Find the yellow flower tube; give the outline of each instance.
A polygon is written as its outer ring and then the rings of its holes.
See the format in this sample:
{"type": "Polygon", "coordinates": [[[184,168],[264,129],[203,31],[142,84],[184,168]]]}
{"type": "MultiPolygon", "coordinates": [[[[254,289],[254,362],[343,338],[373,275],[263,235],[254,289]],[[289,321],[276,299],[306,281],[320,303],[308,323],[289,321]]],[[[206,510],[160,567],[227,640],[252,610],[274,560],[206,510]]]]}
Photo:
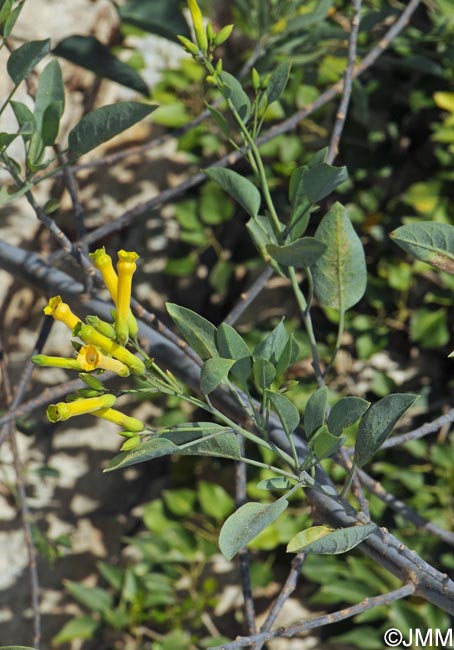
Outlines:
{"type": "MultiPolygon", "coordinates": [[[[97,270],[99,270],[103,278],[105,284],[115,304],[117,301],[118,277],[113,265],[112,258],[106,252],[104,246],[89,254],[90,259],[97,270]]],[[[138,324],[131,310],[129,308],[127,317],[128,321],[128,325],[129,335],[135,338],[138,333],[138,324]]]]}
{"type": "Polygon", "coordinates": [[[110,355],[127,365],[131,369],[134,374],[144,375],[146,371],[144,363],[137,357],[123,347],[99,333],[92,326],[81,324],[76,328],[75,333],[85,344],[95,346],[101,350],[104,354],[110,355]]]}
{"type": "Polygon", "coordinates": [[[44,354],[38,354],[31,357],[32,362],[39,366],[49,367],[53,367],[76,370],[81,372],[82,368],[76,359],[43,355],[44,354]]]}
{"type": "Polygon", "coordinates": [[[76,325],[82,321],[75,315],[73,313],[68,305],[62,301],[62,297],[58,295],[49,299],[48,303],[43,310],[45,314],[53,317],[54,319],[62,322],[72,330],[73,330],[76,325]]]}
{"type": "Polygon", "coordinates": [[[129,335],[128,315],[130,310],[130,305],[132,282],[132,277],[136,269],[136,261],[139,257],[138,253],[121,250],[118,253],[117,273],[118,271],[118,284],[116,300],[116,305],[115,328],[117,336],[117,341],[122,345],[126,345],[129,335]]]}
{"type": "Polygon", "coordinates": [[[108,394],[97,397],[82,399],[67,403],[68,402],[60,402],[56,404],[51,404],[47,409],[47,416],[50,422],[54,422],[65,421],[72,417],[85,414],[92,413],[101,409],[111,408],[115,403],[116,399],[115,395],[108,394]]]}
{"type": "Polygon", "coordinates": [[[142,432],[145,428],[145,424],[136,418],[126,415],[115,409],[109,408],[104,408],[94,412],[93,415],[112,422],[118,425],[127,431],[136,432],[142,432]]]}
{"type": "Polygon", "coordinates": [[[206,51],[208,47],[208,41],[206,32],[204,27],[203,18],[201,11],[198,5],[196,0],[188,0],[188,6],[191,16],[195,34],[197,43],[202,51],[206,51]]]}
{"type": "Polygon", "coordinates": [[[89,372],[99,368],[105,370],[111,371],[123,377],[129,376],[130,372],[129,367],[117,359],[105,355],[93,345],[85,345],[80,348],[77,358],[77,361],[80,365],[82,370],[89,372]]]}

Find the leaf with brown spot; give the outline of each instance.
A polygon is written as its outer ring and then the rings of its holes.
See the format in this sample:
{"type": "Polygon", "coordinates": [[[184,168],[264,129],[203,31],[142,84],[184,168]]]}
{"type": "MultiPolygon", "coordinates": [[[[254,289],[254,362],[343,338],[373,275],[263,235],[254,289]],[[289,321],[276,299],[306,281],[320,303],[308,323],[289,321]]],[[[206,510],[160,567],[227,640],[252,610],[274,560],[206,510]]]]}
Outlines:
{"type": "Polygon", "coordinates": [[[450,274],[454,274],[454,226],[446,223],[430,222],[419,222],[402,226],[393,231],[390,235],[394,242],[404,250],[418,259],[423,261],[450,274]]]}

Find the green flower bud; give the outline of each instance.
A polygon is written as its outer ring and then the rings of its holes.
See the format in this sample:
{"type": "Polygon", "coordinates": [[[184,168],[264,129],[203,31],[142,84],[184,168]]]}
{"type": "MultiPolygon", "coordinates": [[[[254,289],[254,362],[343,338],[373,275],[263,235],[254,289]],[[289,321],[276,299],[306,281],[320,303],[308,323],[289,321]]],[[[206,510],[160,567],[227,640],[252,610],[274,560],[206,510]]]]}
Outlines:
{"type": "Polygon", "coordinates": [[[224,43],[230,36],[233,30],[234,26],[233,24],[229,24],[231,25],[227,25],[220,30],[216,36],[214,42],[214,46],[218,46],[224,43]]]}

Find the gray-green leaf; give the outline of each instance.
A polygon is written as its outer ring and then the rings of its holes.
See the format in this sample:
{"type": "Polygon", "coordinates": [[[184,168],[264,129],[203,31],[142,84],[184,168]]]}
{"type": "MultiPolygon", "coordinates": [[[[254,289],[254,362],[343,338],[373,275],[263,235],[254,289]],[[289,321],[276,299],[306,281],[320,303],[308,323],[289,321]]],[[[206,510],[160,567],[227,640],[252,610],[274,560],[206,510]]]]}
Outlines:
{"type": "Polygon", "coordinates": [[[327,397],[328,393],[327,388],[323,386],[317,389],[309,399],[304,412],[304,427],[308,441],[318,428],[323,425],[324,421],[327,404],[327,397]]]}
{"type": "Polygon", "coordinates": [[[142,103],[125,101],[102,107],[85,115],[69,134],[68,141],[71,157],[75,158],[91,150],[129,128],[147,116],[156,109],[156,106],[142,103]]]}
{"type": "Polygon", "coordinates": [[[363,246],[352,225],[345,209],[340,203],[335,203],[322,220],[314,236],[327,246],[325,253],[321,256],[312,268],[315,293],[320,303],[324,306],[333,308],[340,311],[345,311],[357,303],[363,296],[366,288],[367,278],[367,271],[363,246]]]}
{"type": "Polygon", "coordinates": [[[370,405],[370,402],[359,397],[351,396],[342,398],[335,404],[331,410],[327,420],[328,427],[331,433],[336,436],[340,435],[344,429],[352,425],[366,412],[370,405]]]}
{"type": "Polygon", "coordinates": [[[300,421],[300,415],[298,410],[290,400],[281,394],[267,391],[267,396],[274,410],[278,416],[285,432],[288,437],[292,434],[299,425],[300,421]]]}
{"type": "Polygon", "coordinates": [[[268,102],[270,104],[275,101],[278,100],[284,91],[287,84],[290,72],[291,64],[287,62],[284,62],[279,65],[270,76],[267,88],[266,90],[268,102]]]}
{"type": "Polygon", "coordinates": [[[419,395],[408,393],[388,395],[374,404],[367,410],[360,423],[355,448],[354,461],[357,466],[360,467],[367,463],[380,448],[392,431],[398,421],[417,399],[419,395]]]}
{"type": "Polygon", "coordinates": [[[49,38],[41,41],[31,41],[25,43],[12,52],[7,62],[7,71],[16,86],[31,73],[33,69],[45,55],[49,53],[51,42],[49,38]]]}
{"type": "Polygon", "coordinates": [[[390,235],[394,242],[404,250],[419,259],[433,266],[449,273],[454,274],[454,226],[450,224],[433,222],[420,222],[402,226],[393,231],[390,235]]]}
{"type": "Polygon", "coordinates": [[[279,515],[288,507],[288,501],[284,499],[280,499],[270,505],[254,502],[247,503],[242,506],[226,520],[221,530],[219,540],[219,546],[221,551],[227,560],[231,560],[242,547],[252,540],[264,529],[279,517],[279,515]]]}
{"type": "Polygon", "coordinates": [[[242,87],[240,82],[232,75],[228,72],[222,71],[219,76],[221,80],[225,85],[223,92],[224,96],[231,101],[238,114],[243,121],[246,123],[251,111],[251,104],[249,99],[242,87]]]}
{"type": "Polygon", "coordinates": [[[302,181],[304,193],[311,202],[316,203],[332,193],[334,189],[348,178],[346,167],[335,167],[323,162],[309,168],[302,176],[302,181]]]}
{"type": "Polygon", "coordinates": [[[248,346],[238,332],[232,327],[226,323],[221,323],[217,329],[216,336],[216,342],[218,351],[221,357],[234,359],[235,362],[231,369],[231,374],[240,381],[245,386],[251,373],[252,365],[252,361],[250,352],[248,346]]]}
{"type": "Polygon", "coordinates": [[[44,69],[41,74],[35,100],[34,114],[38,128],[41,130],[45,113],[49,106],[54,105],[58,110],[52,111],[57,122],[56,130],[58,133],[58,122],[64,110],[65,96],[62,74],[59,62],[53,59],[44,69]]]}
{"type": "Polygon", "coordinates": [[[268,388],[275,379],[276,373],[274,365],[269,361],[261,357],[253,359],[253,370],[254,380],[257,386],[262,390],[268,388]]]}
{"type": "Polygon", "coordinates": [[[211,357],[217,357],[218,353],[215,340],[216,332],[216,327],[206,319],[189,309],[172,303],[167,303],[166,306],[168,312],[172,319],[181,331],[186,340],[196,353],[204,360],[211,357]]]}
{"type": "Polygon", "coordinates": [[[253,183],[233,170],[215,167],[204,170],[204,172],[207,176],[218,183],[228,194],[238,202],[251,217],[256,217],[260,208],[261,200],[261,196],[259,191],[253,183]]]}
{"type": "Polygon", "coordinates": [[[207,395],[217,388],[222,383],[226,381],[229,371],[234,363],[234,359],[216,358],[206,360],[201,369],[200,384],[202,392],[207,395]]]}
{"type": "Polygon", "coordinates": [[[298,533],[289,543],[287,547],[287,552],[300,552],[316,554],[328,554],[330,555],[343,553],[352,549],[369,537],[378,527],[374,524],[366,524],[334,530],[325,526],[315,526],[298,533]]]}
{"type": "Polygon", "coordinates": [[[312,266],[322,255],[326,250],[326,245],[319,240],[313,237],[305,237],[286,245],[278,246],[273,244],[267,245],[267,251],[271,257],[284,266],[291,266],[297,268],[306,268],[312,266]]]}
{"type": "Polygon", "coordinates": [[[96,631],[100,625],[100,622],[91,617],[87,616],[80,616],[72,619],[68,621],[54,638],[53,641],[60,644],[75,640],[92,639],[96,631]]]}

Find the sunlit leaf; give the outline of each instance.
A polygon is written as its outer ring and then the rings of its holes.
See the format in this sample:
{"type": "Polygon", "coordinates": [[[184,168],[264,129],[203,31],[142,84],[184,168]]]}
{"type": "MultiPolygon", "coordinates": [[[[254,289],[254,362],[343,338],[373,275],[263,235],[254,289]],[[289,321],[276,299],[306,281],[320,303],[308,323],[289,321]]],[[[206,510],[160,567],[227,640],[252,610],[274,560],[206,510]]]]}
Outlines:
{"type": "Polygon", "coordinates": [[[368,538],[378,527],[374,524],[366,524],[334,530],[325,526],[315,526],[307,529],[297,534],[289,543],[287,547],[287,552],[300,552],[316,554],[327,554],[332,555],[347,552],[368,538]]]}
{"type": "Polygon", "coordinates": [[[242,506],[226,520],[221,530],[219,541],[219,546],[221,551],[227,560],[231,560],[241,548],[245,546],[258,535],[261,531],[278,518],[281,513],[288,507],[288,501],[284,499],[280,499],[272,504],[265,504],[254,502],[247,503],[242,506]]]}

